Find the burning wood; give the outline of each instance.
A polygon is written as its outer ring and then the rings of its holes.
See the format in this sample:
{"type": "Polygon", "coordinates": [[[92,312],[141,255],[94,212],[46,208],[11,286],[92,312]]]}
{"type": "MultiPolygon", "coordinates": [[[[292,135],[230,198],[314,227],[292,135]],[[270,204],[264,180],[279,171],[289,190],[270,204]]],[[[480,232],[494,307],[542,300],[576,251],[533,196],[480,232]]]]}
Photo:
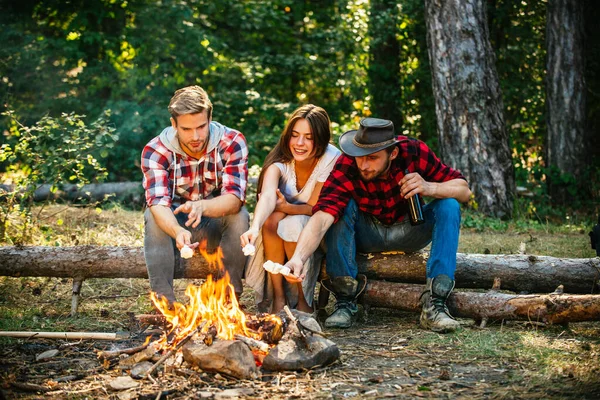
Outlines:
{"type": "Polygon", "coordinates": [[[249,346],[252,350],[258,350],[266,353],[269,351],[270,347],[267,343],[257,340],[243,336],[242,335],[236,334],[234,338],[243,342],[249,346]]]}
{"type": "MultiPolygon", "coordinates": [[[[318,324],[314,319],[312,325],[301,320],[288,309],[288,318],[283,318],[270,314],[246,315],[239,306],[227,273],[221,263],[222,255],[220,248],[213,254],[208,254],[202,247],[198,249],[212,269],[221,271],[221,280],[209,275],[201,286],[190,285],[186,290],[187,304],[177,303],[170,304],[167,300],[152,293],[151,300],[164,317],[166,329],[161,337],[141,351],[121,360],[120,367],[132,369],[131,376],[153,379],[152,374],[171,357],[182,352],[184,361],[205,371],[215,372],[241,379],[248,379],[260,376],[259,368],[265,359],[274,353],[269,360],[270,370],[302,369],[332,362],[339,357],[339,351],[334,343],[322,338],[315,339],[312,334],[321,330],[318,324]],[[147,366],[149,359],[156,360],[152,367],[147,366]],[[299,345],[303,348],[297,351],[293,350],[299,345]],[[293,362],[290,362],[289,354],[293,354],[293,362]],[[161,357],[156,361],[157,355],[162,353],[161,357]]],[[[130,353],[126,351],[114,351],[104,355],[111,356],[130,353]]]]}

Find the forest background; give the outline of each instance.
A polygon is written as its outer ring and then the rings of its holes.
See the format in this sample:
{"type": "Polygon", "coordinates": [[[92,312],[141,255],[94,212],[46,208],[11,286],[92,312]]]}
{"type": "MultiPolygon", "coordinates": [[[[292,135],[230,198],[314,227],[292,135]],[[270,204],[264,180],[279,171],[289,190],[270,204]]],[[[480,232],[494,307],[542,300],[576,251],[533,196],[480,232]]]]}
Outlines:
{"type": "MultiPolygon", "coordinates": [[[[373,116],[393,119],[397,132],[424,140],[448,163],[464,171],[476,193],[469,206],[493,217],[530,219],[541,223],[596,219],[600,201],[600,145],[597,132],[600,121],[600,33],[593,25],[600,15],[600,5],[592,1],[509,1],[499,0],[454,2],[366,0],[168,1],[130,0],[74,1],[52,0],[36,1],[25,0],[1,4],[0,97],[2,102],[0,170],[4,183],[21,184],[21,190],[41,184],[84,183],[98,181],[141,181],[139,158],[143,145],[168,125],[167,103],[175,89],[196,83],[206,89],[214,104],[214,120],[244,132],[250,148],[250,166],[260,166],[281,132],[288,114],[300,104],[311,103],[325,107],[331,118],[335,136],[356,127],[361,117],[373,116]],[[439,85],[440,68],[455,48],[464,52],[463,59],[450,57],[449,76],[458,76],[456,85],[439,85]],[[445,118],[444,101],[449,99],[468,108],[462,123],[445,118]],[[439,39],[445,26],[462,26],[455,37],[439,39]],[[569,54],[572,64],[551,65],[551,58],[569,54]],[[581,84],[563,88],[561,93],[552,90],[552,82],[574,82],[581,84]],[[499,179],[470,168],[482,162],[484,170],[500,171],[499,179]],[[504,204],[484,204],[486,198],[507,198],[504,204]],[[475,81],[473,93],[460,92],[460,85],[468,85],[475,81]],[[486,147],[485,135],[491,135],[500,145],[486,147]],[[483,45],[480,54],[467,47],[479,40],[483,45]],[[482,69],[484,82],[469,71],[482,69]],[[467,128],[468,140],[460,139],[462,128],[467,128]]],[[[11,207],[5,204],[2,225],[6,227],[7,213],[28,208],[15,197],[11,207]]]]}
{"type": "MultiPolygon", "coordinates": [[[[313,103],[324,107],[332,118],[335,144],[341,133],[356,127],[361,117],[373,116],[393,119],[397,132],[424,140],[446,162],[467,174],[475,195],[464,211],[459,252],[474,254],[537,254],[584,259],[594,256],[587,233],[600,213],[600,35],[600,2],[591,0],[399,0],[161,0],[0,0],[0,245],[75,246],[85,252],[84,245],[143,246],[143,217],[138,203],[73,205],[35,204],[30,194],[41,185],[82,184],[101,181],[142,183],[139,161],[142,146],[169,124],[167,104],[175,89],[196,83],[207,90],[213,102],[215,120],[244,132],[249,144],[251,173],[255,174],[280,134],[289,113],[302,103],[313,103]]],[[[536,321],[508,321],[483,329],[466,329],[448,336],[417,329],[414,314],[380,308],[356,328],[334,335],[344,354],[343,362],[310,379],[290,379],[256,389],[262,399],[327,392],[343,398],[375,392],[375,396],[433,397],[506,398],[599,398],[599,331],[598,321],[543,327],[536,321]]],[[[151,310],[147,279],[89,279],[84,282],[79,317],[71,318],[69,300],[73,289],[64,278],[0,277],[0,330],[111,331],[140,329],[132,316],[151,310]]],[[[31,362],[41,351],[54,349],[55,344],[29,340],[4,341],[0,355],[4,392],[37,399],[7,385],[23,380],[48,387],[49,378],[77,372],[96,380],[97,358],[92,346],[68,348],[67,363],[50,368],[46,363],[31,362]]],[[[58,385],[59,396],[103,398],[106,385],[90,392],[90,383],[85,380],[58,385]]],[[[205,377],[206,383],[190,382],[193,390],[235,387],[239,384],[205,377]]],[[[188,377],[182,376],[172,384],[189,396],[188,377]]],[[[147,385],[141,391],[156,399],[156,390],[147,385]]],[[[188,282],[176,280],[181,297],[188,282]]],[[[250,290],[244,303],[252,304],[250,290]]]]}

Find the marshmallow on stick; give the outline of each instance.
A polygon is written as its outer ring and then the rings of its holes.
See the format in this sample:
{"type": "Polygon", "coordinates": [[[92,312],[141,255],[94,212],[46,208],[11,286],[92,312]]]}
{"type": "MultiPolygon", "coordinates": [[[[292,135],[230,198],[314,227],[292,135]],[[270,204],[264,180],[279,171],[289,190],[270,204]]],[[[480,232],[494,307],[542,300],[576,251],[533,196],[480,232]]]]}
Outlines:
{"type": "Polygon", "coordinates": [[[192,257],[194,253],[193,249],[192,249],[186,245],[185,245],[181,248],[180,253],[181,257],[185,259],[188,259],[192,257]]]}
{"type": "Polygon", "coordinates": [[[267,271],[273,274],[281,274],[285,276],[289,276],[291,274],[291,270],[289,268],[282,265],[278,263],[275,263],[269,260],[263,264],[263,268],[267,271]]]}

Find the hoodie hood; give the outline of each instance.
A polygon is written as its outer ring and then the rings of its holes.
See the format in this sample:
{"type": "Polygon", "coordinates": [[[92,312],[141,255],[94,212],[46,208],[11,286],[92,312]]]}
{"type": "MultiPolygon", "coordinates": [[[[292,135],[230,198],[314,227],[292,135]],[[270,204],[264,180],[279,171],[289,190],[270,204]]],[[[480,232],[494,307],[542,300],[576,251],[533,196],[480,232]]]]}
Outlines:
{"type": "MultiPolygon", "coordinates": [[[[177,169],[179,168],[179,164],[177,160],[178,156],[180,160],[185,159],[189,157],[183,150],[180,145],[176,129],[171,126],[164,129],[159,136],[159,139],[167,149],[173,153],[172,167],[174,171],[173,176],[174,176],[171,197],[173,199],[175,198],[177,187],[177,169]]],[[[208,168],[210,156],[209,156],[214,150],[214,163],[215,187],[219,188],[219,183],[217,167],[218,157],[218,151],[217,146],[227,129],[222,124],[212,121],[209,126],[209,134],[208,143],[205,154],[204,161],[197,161],[200,163],[204,162],[205,168],[208,168]]],[[[200,199],[203,197],[200,193],[200,199]]],[[[198,186],[201,182],[197,182],[198,186]]]]}
{"type": "MultiPolygon", "coordinates": [[[[171,126],[169,126],[162,131],[159,137],[164,146],[177,155],[185,157],[188,157],[181,147],[178,139],[177,130],[171,126]]],[[[209,126],[209,139],[205,154],[208,154],[216,148],[226,130],[223,125],[212,120],[209,126]]]]}

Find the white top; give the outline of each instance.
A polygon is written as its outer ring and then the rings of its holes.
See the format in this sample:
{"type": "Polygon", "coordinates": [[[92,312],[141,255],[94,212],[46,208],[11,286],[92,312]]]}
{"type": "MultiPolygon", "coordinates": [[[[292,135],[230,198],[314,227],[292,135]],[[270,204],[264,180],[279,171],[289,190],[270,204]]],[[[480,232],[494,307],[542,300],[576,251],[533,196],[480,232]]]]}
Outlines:
{"type": "Polygon", "coordinates": [[[295,159],[288,163],[274,163],[281,170],[281,177],[279,183],[279,189],[288,202],[292,204],[305,204],[309,201],[316,183],[326,181],[337,159],[341,153],[334,145],[328,144],[325,152],[318,162],[306,183],[300,191],[297,190],[295,166],[295,159]]]}

